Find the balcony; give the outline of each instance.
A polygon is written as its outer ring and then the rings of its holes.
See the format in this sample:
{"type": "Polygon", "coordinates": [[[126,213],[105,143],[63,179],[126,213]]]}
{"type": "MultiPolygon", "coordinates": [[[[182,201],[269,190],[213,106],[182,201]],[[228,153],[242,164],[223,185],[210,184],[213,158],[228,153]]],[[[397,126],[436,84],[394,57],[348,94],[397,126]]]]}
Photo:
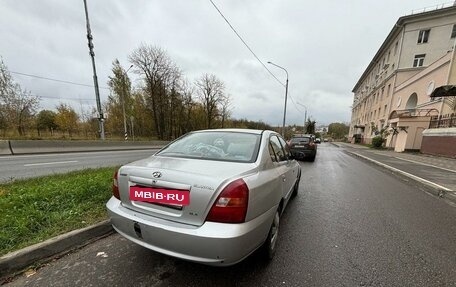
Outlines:
{"type": "Polygon", "coordinates": [[[430,122],[429,128],[447,128],[456,127],[456,113],[451,113],[453,114],[449,114],[437,116],[432,116],[430,122]]]}

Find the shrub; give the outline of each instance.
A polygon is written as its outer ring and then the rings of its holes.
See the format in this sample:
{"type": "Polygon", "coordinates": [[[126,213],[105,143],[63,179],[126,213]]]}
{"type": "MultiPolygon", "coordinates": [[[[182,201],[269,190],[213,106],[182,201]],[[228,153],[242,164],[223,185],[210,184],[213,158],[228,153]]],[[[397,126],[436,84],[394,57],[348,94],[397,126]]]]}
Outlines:
{"type": "Polygon", "coordinates": [[[377,148],[377,149],[381,148],[385,140],[380,136],[375,136],[377,137],[372,138],[372,146],[373,148],[377,148]]]}

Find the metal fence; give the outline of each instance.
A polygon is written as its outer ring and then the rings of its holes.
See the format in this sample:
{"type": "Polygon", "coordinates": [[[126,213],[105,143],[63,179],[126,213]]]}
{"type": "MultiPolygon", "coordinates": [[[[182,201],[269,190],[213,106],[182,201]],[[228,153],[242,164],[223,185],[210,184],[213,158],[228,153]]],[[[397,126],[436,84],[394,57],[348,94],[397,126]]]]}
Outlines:
{"type": "Polygon", "coordinates": [[[438,116],[432,116],[430,122],[429,128],[443,128],[456,127],[456,115],[454,112],[453,114],[449,114],[438,116]]]}

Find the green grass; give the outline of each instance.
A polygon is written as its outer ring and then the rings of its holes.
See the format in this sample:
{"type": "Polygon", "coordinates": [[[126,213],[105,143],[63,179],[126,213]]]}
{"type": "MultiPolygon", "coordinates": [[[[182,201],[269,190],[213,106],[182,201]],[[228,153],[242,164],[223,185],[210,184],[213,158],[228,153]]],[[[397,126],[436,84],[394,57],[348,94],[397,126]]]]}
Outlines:
{"type": "Polygon", "coordinates": [[[66,174],[49,176],[26,180],[16,181],[0,185],[0,256],[12,251],[37,243],[55,236],[105,220],[107,216],[105,205],[111,195],[112,176],[116,168],[110,168],[90,169],[66,174]]]}

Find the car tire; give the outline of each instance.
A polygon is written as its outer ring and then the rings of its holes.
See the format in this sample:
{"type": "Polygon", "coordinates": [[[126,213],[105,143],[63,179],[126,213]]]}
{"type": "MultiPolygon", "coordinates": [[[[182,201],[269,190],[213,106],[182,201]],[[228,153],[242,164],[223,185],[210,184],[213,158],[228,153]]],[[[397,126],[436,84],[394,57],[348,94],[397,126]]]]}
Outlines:
{"type": "Polygon", "coordinates": [[[290,196],[295,197],[299,194],[298,193],[299,187],[301,175],[300,173],[295,184],[293,188],[292,195],[290,196]]]}
{"type": "Polygon", "coordinates": [[[316,157],[316,155],[315,155],[313,156],[309,159],[311,162],[314,162],[316,157]]]}
{"type": "Polygon", "coordinates": [[[280,214],[278,209],[276,212],[272,223],[267,237],[266,240],[263,245],[263,252],[267,259],[271,260],[274,256],[277,248],[277,243],[279,230],[280,220],[280,214]]]}

